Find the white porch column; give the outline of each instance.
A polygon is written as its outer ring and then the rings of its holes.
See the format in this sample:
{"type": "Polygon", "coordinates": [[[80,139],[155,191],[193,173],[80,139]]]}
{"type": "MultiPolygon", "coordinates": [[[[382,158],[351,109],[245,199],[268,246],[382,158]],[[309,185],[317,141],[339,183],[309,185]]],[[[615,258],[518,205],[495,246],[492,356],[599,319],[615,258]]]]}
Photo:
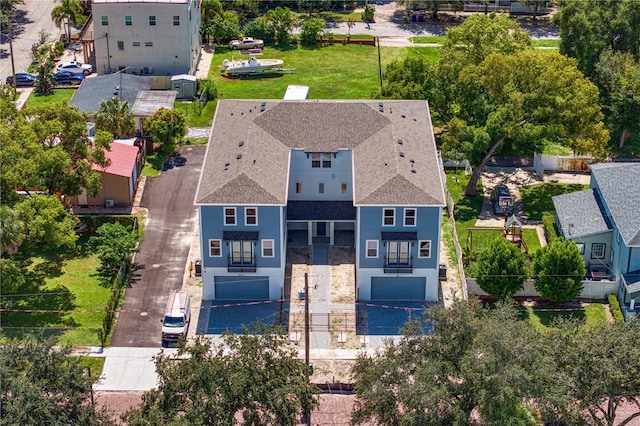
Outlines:
{"type": "Polygon", "coordinates": [[[329,226],[329,232],[330,240],[329,245],[334,245],[334,222],[332,221],[327,223],[330,225],[329,226]]]}
{"type": "Polygon", "coordinates": [[[312,220],[307,222],[308,226],[308,245],[313,245],[313,241],[312,243],[313,237],[313,224],[312,220]]]}

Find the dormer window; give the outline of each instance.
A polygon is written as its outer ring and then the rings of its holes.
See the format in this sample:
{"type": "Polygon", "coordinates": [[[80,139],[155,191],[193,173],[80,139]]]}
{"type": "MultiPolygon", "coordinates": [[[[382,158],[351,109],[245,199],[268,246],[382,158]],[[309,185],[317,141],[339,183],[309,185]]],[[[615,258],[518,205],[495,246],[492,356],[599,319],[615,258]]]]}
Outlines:
{"type": "Polygon", "coordinates": [[[331,162],[332,154],[328,153],[312,153],[311,156],[312,164],[312,168],[331,168],[331,162]]]}

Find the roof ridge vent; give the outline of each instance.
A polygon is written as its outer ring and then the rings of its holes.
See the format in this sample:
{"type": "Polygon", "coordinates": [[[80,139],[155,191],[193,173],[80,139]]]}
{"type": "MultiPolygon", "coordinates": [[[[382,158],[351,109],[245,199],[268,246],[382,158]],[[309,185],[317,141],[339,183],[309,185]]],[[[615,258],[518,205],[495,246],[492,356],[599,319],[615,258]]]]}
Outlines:
{"type": "Polygon", "coordinates": [[[405,157],[405,152],[403,151],[399,151],[400,158],[401,157],[405,157]]]}
{"type": "Polygon", "coordinates": [[[242,158],[242,154],[240,153],[239,152],[236,156],[236,159],[239,160],[242,158]]]}
{"type": "Polygon", "coordinates": [[[415,173],[413,174],[417,173],[417,170],[415,168],[411,168],[411,173],[415,173]]]}
{"type": "Polygon", "coordinates": [[[240,140],[242,141],[239,141],[238,146],[241,147],[244,145],[244,141],[240,140]]]}
{"type": "Polygon", "coordinates": [[[415,159],[410,159],[410,163],[415,164],[415,159]]]}
{"type": "Polygon", "coordinates": [[[397,142],[400,146],[401,145],[403,144],[403,140],[402,139],[398,139],[397,142]]]}

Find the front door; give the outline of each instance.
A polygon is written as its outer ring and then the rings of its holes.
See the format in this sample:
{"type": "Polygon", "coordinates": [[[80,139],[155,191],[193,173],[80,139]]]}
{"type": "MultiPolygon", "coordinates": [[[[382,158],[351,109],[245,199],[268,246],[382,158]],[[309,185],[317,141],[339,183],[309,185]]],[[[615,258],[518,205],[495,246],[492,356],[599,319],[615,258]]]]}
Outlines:
{"type": "Polygon", "coordinates": [[[317,222],[317,224],[316,235],[320,237],[325,237],[326,235],[326,222],[317,222]]]}

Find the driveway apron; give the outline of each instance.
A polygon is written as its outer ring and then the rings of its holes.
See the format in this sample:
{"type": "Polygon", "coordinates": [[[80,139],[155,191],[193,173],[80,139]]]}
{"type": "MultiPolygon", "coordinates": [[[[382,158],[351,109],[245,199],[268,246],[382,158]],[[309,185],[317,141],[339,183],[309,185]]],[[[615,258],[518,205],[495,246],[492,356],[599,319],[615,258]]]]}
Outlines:
{"type": "Polygon", "coordinates": [[[198,180],[204,157],[206,146],[181,147],[180,153],[185,160],[179,166],[168,169],[159,176],[147,179],[142,199],[141,206],[149,209],[144,238],[140,245],[140,250],[136,256],[132,277],[126,291],[123,303],[111,341],[111,347],[161,347],[161,322],[170,290],[182,288],[184,270],[194,230],[197,220],[197,210],[193,204],[198,180]]]}

